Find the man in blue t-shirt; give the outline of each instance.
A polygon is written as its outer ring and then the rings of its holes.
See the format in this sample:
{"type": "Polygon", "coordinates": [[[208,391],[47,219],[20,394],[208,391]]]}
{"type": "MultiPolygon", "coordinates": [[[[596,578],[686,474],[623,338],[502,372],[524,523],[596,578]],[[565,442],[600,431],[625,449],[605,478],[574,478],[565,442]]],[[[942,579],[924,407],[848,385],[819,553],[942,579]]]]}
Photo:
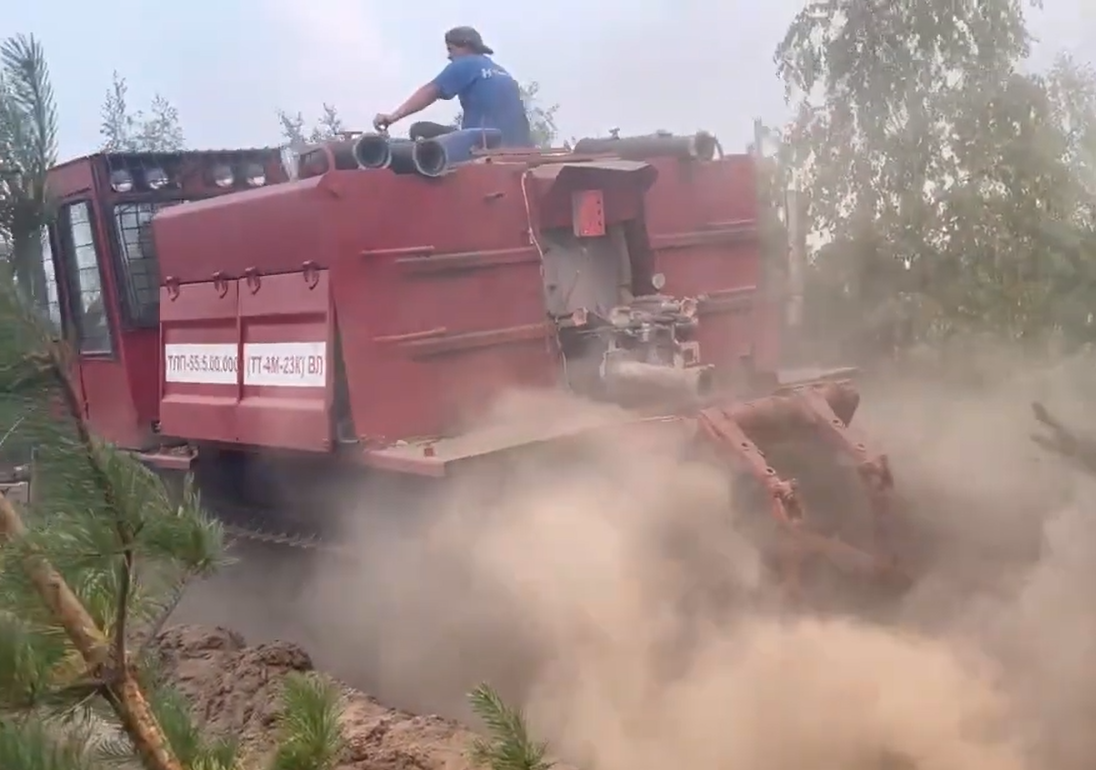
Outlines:
{"type": "MultiPolygon", "coordinates": [[[[502,133],[502,147],[533,147],[528,119],[518,84],[510,74],[490,58],[494,51],[485,45],[479,33],[471,27],[464,26],[451,29],[444,36],[450,62],[438,76],[420,88],[392,113],[379,113],[374,120],[374,127],[379,131],[408,116],[419,112],[437,101],[458,98],[463,114],[461,128],[495,128],[502,133]]],[[[446,129],[440,125],[422,123],[414,124],[411,131],[420,135],[444,133],[446,129]]]]}

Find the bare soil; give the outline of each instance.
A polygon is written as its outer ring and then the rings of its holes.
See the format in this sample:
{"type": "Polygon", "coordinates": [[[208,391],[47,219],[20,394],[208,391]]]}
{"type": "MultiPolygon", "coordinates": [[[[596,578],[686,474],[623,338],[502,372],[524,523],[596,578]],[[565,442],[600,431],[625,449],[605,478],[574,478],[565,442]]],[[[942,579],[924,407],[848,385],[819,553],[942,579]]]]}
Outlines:
{"type": "MultiPolygon", "coordinates": [[[[191,704],[196,717],[211,734],[237,736],[247,758],[258,759],[272,752],[280,706],[280,692],[285,676],[292,671],[313,671],[313,661],[301,647],[287,641],[249,645],[241,635],[226,628],[183,625],[167,629],[157,638],[165,673],[191,704]]],[[[371,696],[342,684],[344,699],[343,729],[349,744],[339,769],[364,768],[375,770],[470,770],[466,754],[473,732],[455,722],[435,715],[416,715],[384,706],[371,696]]]]}

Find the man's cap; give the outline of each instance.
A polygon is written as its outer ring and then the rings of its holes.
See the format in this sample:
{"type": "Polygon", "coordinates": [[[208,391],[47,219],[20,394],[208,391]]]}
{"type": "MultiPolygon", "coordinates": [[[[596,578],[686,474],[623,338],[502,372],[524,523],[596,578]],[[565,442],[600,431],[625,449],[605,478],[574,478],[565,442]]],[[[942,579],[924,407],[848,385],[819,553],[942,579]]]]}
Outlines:
{"type": "Polygon", "coordinates": [[[451,29],[445,34],[445,42],[451,45],[470,49],[477,53],[482,54],[490,55],[494,53],[493,49],[487,46],[484,42],[479,32],[471,26],[459,26],[451,29]]]}

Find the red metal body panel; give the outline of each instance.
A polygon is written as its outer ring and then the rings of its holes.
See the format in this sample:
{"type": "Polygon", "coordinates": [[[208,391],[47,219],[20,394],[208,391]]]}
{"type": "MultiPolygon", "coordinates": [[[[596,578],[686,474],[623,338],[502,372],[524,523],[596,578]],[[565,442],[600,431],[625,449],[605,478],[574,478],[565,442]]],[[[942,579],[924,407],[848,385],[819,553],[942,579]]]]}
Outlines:
{"type": "MultiPolygon", "coordinates": [[[[230,386],[164,384],[163,432],[189,438],[322,451],[330,447],[336,321],[348,391],[349,410],[358,437],[370,445],[455,432],[494,398],[514,386],[552,387],[560,374],[554,327],[546,318],[540,253],[531,235],[546,226],[573,227],[575,196],[564,180],[592,172],[574,163],[532,169],[526,163],[494,162],[463,166],[454,176],[435,181],[383,171],[330,171],[321,176],[161,211],[153,224],[164,279],[180,286],[180,298],[204,285],[208,293],[217,276],[237,287],[237,342],[327,341],[326,386],[313,392],[244,388],[241,377],[234,407],[230,386]],[[331,305],[310,298],[303,289],[312,264],[331,284],[315,291],[331,305]],[[252,295],[245,289],[248,274],[259,276],[260,288],[252,295]],[[212,398],[224,391],[224,423],[212,398]]],[[[764,361],[757,344],[774,345],[778,338],[759,332],[761,275],[753,162],[747,155],[709,162],[651,161],[658,178],[647,192],[630,181],[603,188],[601,214],[604,226],[643,214],[657,272],[665,274],[667,294],[702,296],[700,333],[703,358],[733,364],[746,355],[764,361]]],[[[164,339],[210,342],[214,320],[211,309],[200,321],[170,314],[163,299],[164,339]]],[[[618,181],[645,165],[620,162],[618,181]]]]}
{"type": "Polygon", "coordinates": [[[195,440],[235,442],[238,434],[236,419],[241,387],[239,375],[238,280],[224,281],[218,286],[211,282],[181,286],[175,291],[164,287],[160,293],[161,333],[163,355],[159,356],[161,376],[160,411],[161,428],[166,434],[184,436],[195,440]],[[172,381],[172,372],[189,372],[210,371],[224,373],[224,381],[216,384],[172,381]],[[227,360],[216,350],[176,353],[174,346],[190,344],[219,345],[229,351],[227,360]],[[192,355],[197,357],[190,360],[177,358],[192,355]]]}
{"type": "Polygon", "coordinates": [[[162,432],[195,440],[325,452],[331,448],[331,408],[332,374],[325,361],[331,360],[332,329],[328,272],[316,270],[309,273],[257,276],[164,288],[161,293],[161,335],[163,342],[161,418],[162,432]],[[318,344],[322,357],[285,353],[285,343],[318,344]]]}
{"type": "Polygon", "coordinates": [[[241,348],[242,390],[237,412],[237,442],[249,445],[316,451],[331,450],[332,427],[330,418],[333,388],[333,368],[325,364],[333,359],[333,332],[328,271],[314,271],[240,280],[238,317],[241,348]],[[303,347],[281,347],[286,343],[315,344],[321,353],[290,353],[303,347]],[[252,381],[265,373],[265,378],[252,381]]]}
{"type": "Polygon", "coordinates": [[[331,269],[332,291],[348,382],[350,410],[359,436],[378,442],[438,433],[512,385],[549,386],[555,383],[557,361],[549,345],[551,329],[544,315],[539,256],[530,242],[521,179],[525,167],[485,165],[461,170],[461,185],[425,185],[422,179],[384,173],[340,172],[234,197],[231,207],[208,201],[161,213],[154,227],[165,274],[184,280],[206,279],[218,269],[237,276],[260,259],[263,272],[299,271],[305,258],[331,269]],[[406,201],[415,196],[415,219],[409,222],[406,201]]]}
{"type": "Polygon", "coordinates": [[[81,193],[87,193],[91,191],[94,184],[94,174],[93,167],[95,156],[78,159],[61,164],[50,169],[48,178],[50,193],[61,199],[69,198],[81,193]]]}
{"type": "Polygon", "coordinates": [[[153,230],[163,277],[182,283],[211,281],[219,274],[239,279],[249,267],[258,267],[264,273],[300,271],[305,260],[320,258],[315,254],[333,255],[338,223],[327,221],[333,216],[332,206],[337,200],[327,175],[234,194],[230,206],[225,206],[224,198],[210,198],[189,203],[184,209],[166,210],[157,215],[153,230]],[[201,222],[201,229],[193,229],[194,222],[201,222]]]}
{"type": "Polygon", "coordinates": [[[646,223],[655,257],[655,270],[666,275],[665,293],[686,296],[706,295],[709,300],[701,304],[700,346],[704,360],[721,365],[734,365],[741,357],[750,356],[761,370],[776,368],[775,349],[779,344],[779,308],[775,317],[761,295],[762,274],[758,226],[758,207],[754,162],[749,155],[732,155],[712,163],[682,163],[668,158],[651,161],[659,170],[659,180],[647,194],[646,223]]]}
{"type": "MultiPolygon", "coordinates": [[[[87,418],[104,439],[128,447],[141,447],[148,444],[149,430],[142,427],[140,409],[150,409],[149,423],[157,407],[156,391],[157,375],[139,361],[154,360],[158,353],[155,332],[145,340],[136,335],[120,333],[121,328],[114,274],[108,259],[110,234],[103,226],[101,201],[96,192],[96,184],[103,171],[100,154],[62,164],[50,170],[48,180],[49,189],[59,208],[78,202],[87,202],[92,209],[91,225],[100,260],[99,271],[104,307],[112,332],[113,353],[82,355],[76,358],[79,368],[72,378],[81,391],[87,418]]],[[[56,276],[63,276],[72,268],[62,261],[58,242],[55,237],[51,242],[56,276]]],[[[58,280],[58,295],[64,307],[80,300],[72,295],[72,288],[66,280],[58,280]]],[[[65,333],[70,337],[74,330],[66,318],[65,333]]]]}

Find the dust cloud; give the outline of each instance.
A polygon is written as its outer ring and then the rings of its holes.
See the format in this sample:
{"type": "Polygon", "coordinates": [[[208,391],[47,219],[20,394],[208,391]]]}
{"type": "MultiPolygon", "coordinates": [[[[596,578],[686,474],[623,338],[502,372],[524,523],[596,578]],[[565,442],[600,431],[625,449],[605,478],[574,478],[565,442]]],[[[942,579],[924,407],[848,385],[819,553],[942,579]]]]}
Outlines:
{"type": "MultiPolygon", "coordinates": [[[[866,382],[857,426],[893,459],[906,531],[903,549],[919,580],[886,619],[790,612],[776,602],[761,556],[743,534],[747,507],[724,471],[689,456],[687,436],[668,430],[621,440],[609,430],[490,469],[474,470],[443,494],[374,492],[348,502],[344,543],[361,551],[360,565],[324,564],[302,588],[293,621],[315,630],[316,656],[391,705],[468,719],[463,694],[485,679],[526,710],[535,729],[561,756],[578,765],[637,770],[683,764],[763,770],[804,767],[1030,768],[1080,768],[1096,757],[1096,740],[1086,721],[1096,709],[1095,523],[1090,514],[1095,485],[1033,444],[1029,401],[1039,397],[1066,417],[1084,414],[1085,382],[1096,378],[1096,363],[1084,357],[1053,367],[998,355],[991,375],[958,383],[934,373],[866,382]]],[[[521,393],[498,407],[495,425],[559,422],[569,410],[603,408],[521,393]]]]}
{"type": "MultiPolygon", "coordinates": [[[[1096,707],[1096,520],[1096,482],[1034,445],[1030,401],[1040,399],[1070,424],[1093,424],[1096,360],[1089,353],[1051,365],[985,349],[962,362],[867,379],[854,427],[889,456],[896,476],[903,556],[918,577],[914,588],[879,615],[793,611],[779,602],[763,559],[750,539],[751,497],[722,469],[690,454],[688,436],[670,427],[622,437],[608,429],[498,465],[473,469],[443,492],[417,480],[403,488],[368,489],[346,501],[342,544],[361,553],[353,565],[320,558],[306,573],[264,570],[258,584],[221,586],[219,600],[243,590],[248,596],[228,620],[236,628],[244,605],[263,627],[244,633],[281,636],[304,644],[322,666],[394,707],[470,720],[464,694],[486,679],[526,710],[535,731],[571,764],[608,770],[654,770],[672,764],[763,770],[857,767],[1080,770],[1096,758],[1096,735],[1087,724],[1096,707]]],[[[535,430],[539,422],[611,420],[624,414],[559,397],[517,394],[496,409],[493,429],[535,430]]]]}

